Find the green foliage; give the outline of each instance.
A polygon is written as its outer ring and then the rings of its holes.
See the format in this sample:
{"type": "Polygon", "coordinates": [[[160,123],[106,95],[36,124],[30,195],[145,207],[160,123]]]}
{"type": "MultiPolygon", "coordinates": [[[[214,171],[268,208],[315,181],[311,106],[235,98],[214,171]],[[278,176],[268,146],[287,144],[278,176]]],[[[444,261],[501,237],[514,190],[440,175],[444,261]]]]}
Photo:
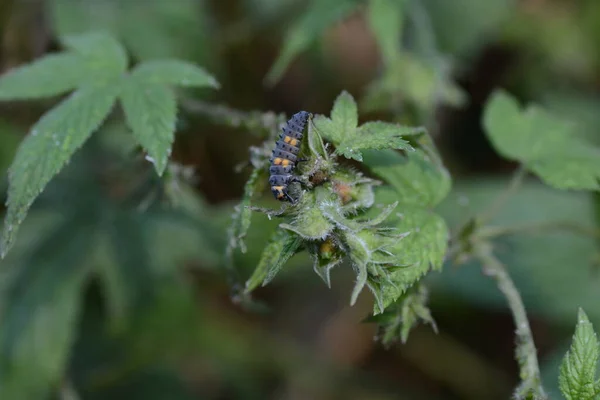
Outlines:
{"type": "Polygon", "coordinates": [[[246,292],[250,292],[260,285],[265,285],[269,283],[281,269],[290,257],[294,254],[301,244],[299,237],[295,236],[284,230],[276,230],[269,243],[265,248],[260,261],[253,274],[246,283],[246,292]]]}
{"type": "Polygon", "coordinates": [[[380,77],[370,83],[360,105],[366,110],[389,110],[398,114],[408,106],[414,106],[419,114],[426,116],[433,111],[432,106],[439,102],[457,106],[465,103],[465,94],[451,79],[448,69],[437,49],[434,33],[431,29],[428,14],[421,2],[378,0],[369,2],[368,15],[369,27],[377,42],[382,57],[383,67],[380,77]],[[406,41],[401,38],[406,24],[413,28],[409,40],[415,43],[411,46],[403,46],[406,41]]]}
{"type": "Polygon", "coordinates": [[[424,286],[419,284],[404,293],[393,305],[389,307],[381,314],[370,318],[369,321],[378,323],[379,329],[379,339],[384,346],[389,347],[400,337],[402,343],[406,343],[411,329],[421,321],[430,325],[437,331],[435,322],[427,305],[429,295],[428,291],[424,286]]]}
{"type": "Polygon", "coordinates": [[[93,0],[51,0],[46,4],[55,31],[60,36],[81,34],[94,30],[108,32],[122,40],[137,60],[145,60],[170,57],[206,62],[211,46],[208,40],[207,28],[210,26],[204,3],[193,0],[174,0],[166,2],[162,0],[146,0],[143,5],[135,1],[109,0],[99,3],[93,0]]]}
{"type": "Polygon", "coordinates": [[[380,78],[370,83],[365,95],[361,101],[361,105],[366,110],[388,110],[397,112],[406,104],[413,104],[418,110],[425,111],[431,110],[431,104],[443,103],[453,106],[459,106],[464,104],[466,95],[458,85],[451,80],[448,72],[438,70],[436,66],[431,64],[414,54],[406,53],[398,56],[396,60],[385,69],[380,78]]]}
{"type": "Polygon", "coordinates": [[[109,115],[117,98],[122,100],[127,120],[138,142],[147,152],[160,176],[165,170],[174,135],[177,110],[175,96],[166,84],[202,87],[218,87],[217,82],[201,68],[175,60],[154,61],[136,68],[129,76],[125,75],[128,61],[125,51],[117,41],[107,34],[94,33],[85,35],[65,37],[64,42],[68,52],[44,57],[30,65],[12,71],[0,78],[0,100],[36,98],[60,94],[72,89],[78,89],[65,100],[45,114],[34,126],[19,148],[9,171],[8,211],[0,246],[3,257],[14,242],[18,228],[36,197],[42,192],[52,177],[58,173],[74,154],[109,115]]]}
{"type": "MultiPolygon", "coordinates": [[[[590,278],[593,266],[592,256],[597,249],[597,243],[594,237],[582,233],[593,232],[595,211],[593,199],[585,192],[558,191],[538,182],[526,181],[516,193],[508,199],[503,208],[489,222],[489,229],[501,235],[493,244],[498,250],[498,256],[504,264],[510,266],[511,276],[522,294],[527,311],[556,325],[567,325],[573,318],[573,310],[581,305],[592,320],[600,319],[600,305],[597,301],[597,281],[590,278]]],[[[460,298],[476,307],[490,309],[501,309],[506,305],[506,300],[487,277],[479,273],[474,262],[469,261],[459,268],[445,268],[442,273],[430,276],[428,282],[432,292],[450,298],[460,298]]],[[[481,182],[478,178],[454,183],[452,191],[436,209],[452,227],[462,226],[477,210],[481,210],[503,195],[507,185],[506,178],[481,182]]],[[[486,229],[476,224],[473,231],[465,233],[470,237],[479,232],[485,234],[486,229]]]]}
{"type": "Polygon", "coordinates": [[[122,89],[121,100],[127,121],[137,140],[147,152],[147,160],[154,164],[158,174],[162,175],[166,167],[174,138],[175,126],[177,115],[177,108],[175,96],[171,89],[159,84],[151,84],[138,80],[133,76],[122,89]]]}
{"type": "Polygon", "coordinates": [[[368,122],[358,127],[357,107],[351,95],[344,91],[336,98],[331,114],[331,119],[321,116],[315,118],[314,123],[320,133],[328,140],[336,145],[335,153],[357,161],[364,161],[360,150],[373,149],[388,149],[413,150],[409,143],[402,137],[421,134],[425,132],[424,128],[414,128],[378,121],[368,122]]]}
{"type": "Polygon", "coordinates": [[[138,81],[147,84],[176,85],[184,87],[210,87],[218,90],[220,86],[216,79],[205,70],[191,63],[174,59],[160,59],[142,63],[132,71],[131,75],[138,81]]]}
{"type": "Polygon", "coordinates": [[[2,308],[0,316],[0,397],[5,398],[36,399],[44,398],[52,386],[59,382],[63,374],[72,342],[79,309],[81,288],[90,271],[84,260],[91,247],[94,238],[90,229],[77,223],[77,219],[73,218],[55,226],[45,238],[38,242],[35,248],[30,248],[28,255],[22,255],[10,265],[9,277],[3,283],[0,292],[2,299],[2,308]],[[66,246],[62,243],[66,236],[71,237],[66,246]],[[58,246],[62,251],[56,252],[58,246]]]}
{"type": "Polygon", "coordinates": [[[590,400],[597,399],[600,394],[600,380],[596,379],[598,363],[600,356],[600,343],[591,323],[583,310],[579,308],[577,325],[570,349],[565,356],[560,367],[559,384],[561,392],[567,400],[590,400]]]}
{"type": "Polygon", "coordinates": [[[8,207],[2,239],[2,257],[6,254],[14,241],[19,227],[33,202],[54,175],[58,173],[75,152],[100,125],[112,107],[118,93],[118,87],[115,83],[111,85],[99,86],[87,86],[75,92],[58,106],[48,112],[35,124],[27,137],[21,144],[9,171],[9,182],[8,207]]]}
{"type": "MultiPolygon", "coordinates": [[[[208,267],[222,262],[218,249],[225,245],[224,230],[218,231],[201,206],[169,208],[153,202],[143,214],[122,199],[109,199],[95,176],[89,173],[100,159],[107,161],[109,170],[124,161],[108,157],[108,145],[94,137],[74,158],[71,164],[54,179],[39,200],[53,210],[51,214],[34,208],[23,225],[23,237],[3,262],[0,277],[0,397],[5,398],[42,399],[61,383],[65,374],[77,329],[83,291],[93,279],[99,284],[107,312],[106,318],[112,333],[122,334],[129,329],[136,313],[154,303],[161,286],[176,279],[180,265],[194,260],[208,267]]],[[[135,169],[135,163],[127,162],[126,170],[135,169]]]]}
{"type": "Polygon", "coordinates": [[[506,92],[500,91],[494,94],[486,107],[484,122],[487,133],[494,146],[504,157],[521,162],[530,170],[536,174],[547,184],[559,189],[600,190],[600,168],[600,149],[577,137],[569,123],[536,106],[529,106],[525,111],[520,111],[517,101],[506,92]]]}
{"type": "Polygon", "coordinates": [[[357,0],[313,0],[308,8],[298,19],[286,33],[284,39],[283,47],[277,59],[266,76],[266,81],[271,84],[277,83],[285,71],[291,63],[300,53],[304,51],[321,35],[333,24],[342,19],[356,9],[358,2],[357,0]]]}
{"type": "Polygon", "coordinates": [[[342,92],[335,101],[330,118],[319,116],[314,117],[314,129],[309,128],[315,142],[321,142],[320,134],[337,147],[328,161],[313,146],[309,146],[310,156],[306,166],[301,169],[302,178],[316,183],[301,195],[299,202],[277,214],[270,213],[286,219],[280,226],[288,232],[285,236],[277,230],[273,239],[263,253],[262,260],[247,284],[247,292],[270,281],[290,255],[303,248],[307,249],[313,258],[315,272],[330,286],[330,270],[345,258],[349,261],[356,275],[356,282],[351,295],[350,304],[354,304],[364,288],[369,288],[376,299],[374,313],[381,313],[432,268],[440,270],[445,253],[448,233],[444,220],[429,210],[446,196],[451,185],[448,174],[439,160],[423,128],[413,128],[379,122],[369,122],[357,128],[358,120],[356,104],[350,94],[342,92]],[[374,188],[378,182],[335,162],[338,154],[364,162],[366,166],[389,183],[376,192],[374,188]],[[415,150],[402,138],[408,136],[420,147],[415,150]],[[405,155],[395,152],[393,148],[410,149],[405,155]]]}
{"type": "Polygon", "coordinates": [[[5,100],[9,100],[24,99],[57,95],[76,88],[81,84],[89,80],[88,65],[84,57],[76,53],[65,53],[63,54],[49,55],[26,66],[10,71],[4,76],[0,82],[0,99],[5,100]],[[61,71],[61,74],[56,74],[56,71],[61,71]]]}
{"type": "Polygon", "coordinates": [[[396,200],[399,204],[397,212],[389,217],[386,222],[401,232],[409,232],[408,236],[389,247],[388,251],[396,255],[396,264],[404,267],[392,272],[389,278],[393,284],[382,288],[382,302],[384,309],[401,296],[404,291],[431,269],[441,270],[449,236],[448,227],[443,219],[431,210],[448,195],[451,185],[451,180],[449,174],[433,153],[426,141],[422,140],[424,144],[422,148],[404,155],[388,150],[380,152],[370,152],[365,154],[365,163],[371,170],[389,183],[391,187],[385,187],[376,192],[376,199],[381,202],[396,200]]]}
{"type": "Polygon", "coordinates": [[[475,52],[496,34],[503,29],[515,7],[516,2],[512,0],[490,0],[483,2],[476,0],[457,0],[452,4],[443,0],[425,0],[421,2],[431,22],[426,27],[431,30],[431,35],[435,37],[438,46],[442,51],[466,57],[475,52]]]}
{"type": "Polygon", "coordinates": [[[380,49],[382,58],[385,65],[392,65],[398,58],[400,54],[400,39],[402,35],[404,14],[407,3],[407,0],[370,0],[367,15],[370,29],[373,33],[380,49]]]}

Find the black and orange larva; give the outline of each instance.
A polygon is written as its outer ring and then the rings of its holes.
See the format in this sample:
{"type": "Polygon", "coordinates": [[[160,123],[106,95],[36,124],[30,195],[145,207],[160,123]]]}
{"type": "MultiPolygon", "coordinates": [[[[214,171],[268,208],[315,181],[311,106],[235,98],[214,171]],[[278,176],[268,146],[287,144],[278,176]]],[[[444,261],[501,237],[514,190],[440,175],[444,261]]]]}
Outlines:
{"type": "Polygon", "coordinates": [[[287,122],[277,141],[270,160],[271,163],[269,171],[270,174],[269,183],[272,192],[275,198],[281,201],[289,201],[295,204],[295,200],[288,194],[288,184],[295,182],[300,182],[300,179],[292,174],[297,162],[302,161],[297,158],[300,148],[304,129],[312,114],[305,111],[300,111],[292,116],[287,122]]]}

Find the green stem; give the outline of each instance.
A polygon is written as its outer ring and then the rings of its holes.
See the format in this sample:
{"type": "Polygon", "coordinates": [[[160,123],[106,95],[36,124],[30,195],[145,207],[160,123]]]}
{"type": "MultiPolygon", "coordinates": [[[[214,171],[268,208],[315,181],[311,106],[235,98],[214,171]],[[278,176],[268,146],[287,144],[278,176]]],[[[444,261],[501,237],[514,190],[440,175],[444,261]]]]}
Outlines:
{"type": "Polygon", "coordinates": [[[516,338],[517,346],[515,352],[515,356],[520,368],[520,374],[521,382],[515,391],[515,398],[520,399],[527,399],[532,398],[538,400],[548,399],[542,386],[538,360],[532,333],[523,302],[519,293],[505,267],[493,254],[490,247],[481,244],[475,251],[476,255],[482,263],[484,272],[495,279],[499,288],[506,298],[516,326],[516,338]]]}
{"type": "Polygon", "coordinates": [[[488,209],[487,211],[482,214],[479,220],[481,226],[494,218],[506,203],[518,190],[522,184],[527,173],[526,169],[522,163],[514,173],[511,179],[507,188],[496,200],[488,209]]]}
{"type": "Polygon", "coordinates": [[[235,109],[227,106],[215,104],[191,98],[183,98],[180,103],[181,107],[192,114],[198,114],[206,116],[215,123],[228,126],[235,128],[244,128],[253,134],[262,138],[266,138],[271,137],[278,132],[280,124],[284,123],[286,116],[283,114],[277,114],[273,112],[249,111],[248,112],[235,109]]]}
{"type": "Polygon", "coordinates": [[[591,238],[600,239],[600,230],[594,228],[581,225],[568,221],[553,221],[551,222],[536,222],[518,225],[512,225],[501,227],[488,226],[480,229],[477,233],[477,238],[486,238],[486,239],[513,234],[524,233],[541,234],[553,231],[564,231],[589,237],[591,238]]]}

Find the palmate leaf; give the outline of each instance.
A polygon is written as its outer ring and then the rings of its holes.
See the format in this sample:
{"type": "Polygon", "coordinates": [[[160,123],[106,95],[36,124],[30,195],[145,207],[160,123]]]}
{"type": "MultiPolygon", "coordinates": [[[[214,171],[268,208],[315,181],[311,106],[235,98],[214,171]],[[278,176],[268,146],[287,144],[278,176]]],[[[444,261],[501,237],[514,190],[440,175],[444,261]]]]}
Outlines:
{"type": "Polygon", "coordinates": [[[48,112],[34,125],[29,134],[21,144],[9,171],[8,211],[7,211],[1,245],[2,257],[6,254],[13,242],[18,229],[32,203],[54,175],[58,173],[75,152],[101,124],[111,109],[118,94],[119,85],[115,83],[102,86],[88,86],[78,90],[56,107],[48,112]]]}
{"type": "Polygon", "coordinates": [[[486,107],[484,121],[487,134],[497,151],[504,157],[521,162],[530,170],[540,177],[546,184],[561,189],[600,190],[600,148],[586,142],[575,134],[573,127],[567,122],[536,106],[530,106],[521,112],[516,100],[503,90],[493,94],[486,107]]]}
{"type": "Polygon", "coordinates": [[[80,296],[85,279],[90,271],[84,260],[90,249],[93,239],[93,232],[90,228],[89,218],[82,220],[75,218],[61,222],[38,239],[38,246],[27,246],[26,253],[20,252],[18,258],[13,258],[9,278],[2,284],[6,286],[0,294],[2,307],[0,319],[0,398],[29,400],[47,398],[51,389],[59,384],[64,374],[79,312],[80,296]]]}
{"type": "Polygon", "coordinates": [[[266,76],[266,81],[270,84],[276,83],[281,77],[294,58],[304,51],[328,28],[351,13],[357,6],[359,2],[356,0],[313,0],[308,8],[299,18],[297,22],[293,24],[284,37],[283,47],[277,59],[266,76]]]}
{"type": "Polygon", "coordinates": [[[75,88],[79,88],[71,96],[49,111],[37,122],[19,148],[9,172],[8,210],[0,245],[0,254],[4,256],[12,244],[19,226],[33,202],[53,176],[57,174],[74,153],[102,123],[110,112],[117,97],[121,97],[127,121],[136,139],[146,150],[159,175],[164,172],[173,142],[177,109],[175,95],[167,84],[200,87],[218,87],[217,81],[202,69],[191,64],[175,60],[162,60],[140,65],[129,76],[125,75],[128,62],[125,50],[113,37],[102,33],[92,33],[84,35],[64,37],[63,42],[68,51],[57,55],[48,56],[27,66],[15,70],[0,78],[0,100],[39,97],[60,94],[75,88]]]}
{"type": "Polygon", "coordinates": [[[359,127],[357,106],[353,98],[348,92],[344,91],[337,98],[331,112],[331,118],[320,116],[315,117],[314,121],[317,129],[325,138],[336,145],[336,154],[342,155],[347,158],[359,161],[363,161],[361,150],[372,149],[390,149],[413,150],[411,145],[402,136],[418,135],[425,132],[424,128],[403,126],[396,124],[378,121],[368,122],[359,127]]]}

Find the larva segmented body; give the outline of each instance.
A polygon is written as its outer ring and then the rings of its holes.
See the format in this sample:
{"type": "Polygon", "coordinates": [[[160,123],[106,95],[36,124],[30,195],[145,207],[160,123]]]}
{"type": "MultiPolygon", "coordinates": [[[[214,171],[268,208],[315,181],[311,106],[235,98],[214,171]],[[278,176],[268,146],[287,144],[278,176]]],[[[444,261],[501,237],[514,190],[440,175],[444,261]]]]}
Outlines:
{"type": "Polygon", "coordinates": [[[305,111],[300,111],[292,116],[287,122],[277,141],[270,160],[271,164],[269,170],[270,175],[269,182],[273,194],[275,198],[281,201],[289,201],[293,203],[296,201],[288,194],[288,185],[293,182],[297,182],[298,178],[292,174],[298,161],[298,157],[303,136],[303,132],[311,114],[305,111]]]}

